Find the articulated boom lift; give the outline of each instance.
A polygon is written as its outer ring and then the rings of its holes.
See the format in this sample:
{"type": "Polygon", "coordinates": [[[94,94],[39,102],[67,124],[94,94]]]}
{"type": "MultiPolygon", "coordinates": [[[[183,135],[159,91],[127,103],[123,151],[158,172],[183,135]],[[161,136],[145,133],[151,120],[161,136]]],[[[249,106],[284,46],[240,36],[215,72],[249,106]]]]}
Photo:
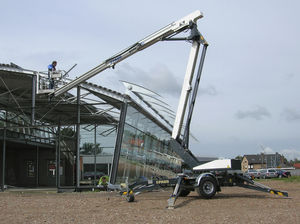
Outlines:
{"type": "Polygon", "coordinates": [[[96,67],[63,86],[53,91],[50,95],[54,96],[58,96],[79,85],[88,79],[109,68],[114,68],[115,65],[134,54],[160,41],[172,41],[189,40],[192,44],[184,80],[173,129],[172,136],[170,143],[172,148],[195,173],[191,176],[184,174],[178,174],[177,178],[144,181],[131,184],[127,184],[126,190],[118,186],[109,184],[108,188],[113,189],[119,189],[129,202],[134,201],[134,196],[138,193],[160,187],[173,187],[174,191],[168,201],[169,208],[174,208],[175,202],[178,196],[186,196],[192,191],[196,190],[200,196],[208,199],[213,197],[217,191],[221,191],[221,186],[237,186],[271,193],[283,196],[288,196],[288,193],[272,189],[256,182],[244,176],[241,170],[241,166],[240,161],[234,160],[216,160],[199,166],[199,162],[189,149],[189,132],[192,115],[205,57],[208,44],[197,28],[197,20],[203,17],[201,11],[196,11],[170,24],[127,48],[115,55],[109,58],[96,67]],[[203,45],[197,73],[193,88],[191,87],[199,51],[202,44],[203,45]],[[186,122],[182,140],[181,139],[181,132],[186,112],[187,105],[190,95],[191,96],[188,113],[186,117],[186,122]],[[191,34],[187,37],[174,37],[178,34],[189,29],[191,34]]]}
{"type": "Polygon", "coordinates": [[[198,10],[170,24],[156,32],[148,36],[106,60],[96,67],[63,86],[50,93],[51,96],[58,96],[77,86],[108,68],[114,68],[116,64],[136,53],[147,48],[160,41],[178,41],[183,40],[192,42],[192,45],[183,85],[181,95],[173,129],[171,146],[176,153],[184,160],[187,165],[192,168],[200,163],[198,161],[188,148],[189,130],[193,106],[195,101],[206,51],[208,44],[197,28],[197,20],[203,17],[202,13],[198,10]],[[189,112],[183,141],[180,141],[180,134],[188,100],[191,90],[191,85],[201,43],[203,46],[197,78],[195,84],[189,112]],[[186,30],[191,30],[189,37],[177,38],[173,37],[186,30]]]}

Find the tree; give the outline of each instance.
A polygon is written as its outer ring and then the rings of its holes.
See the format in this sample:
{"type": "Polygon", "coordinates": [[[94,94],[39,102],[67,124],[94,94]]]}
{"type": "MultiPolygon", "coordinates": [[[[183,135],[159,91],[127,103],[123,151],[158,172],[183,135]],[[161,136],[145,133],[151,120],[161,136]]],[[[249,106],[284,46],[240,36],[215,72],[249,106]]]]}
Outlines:
{"type": "Polygon", "coordinates": [[[234,158],[237,160],[243,161],[242,160],[243,158],[244,157],[239,155],[234,158]]]}
{"type": "Polygon", "coordinates": [[[299,161],[297,158],[294,158],[294,160],[290,160],[289,163],[290,166],[292,166],[297,163],[300,163],[300,159],[299,161]]]}
{"type": "Polygon", "coordinates": [[[81,149],[81,153],[85,155],[91,155],[103,153],[102,152],[103,149],[101,148],[99,143],[93,144],[95,143],[84,143],[81,149]]]}

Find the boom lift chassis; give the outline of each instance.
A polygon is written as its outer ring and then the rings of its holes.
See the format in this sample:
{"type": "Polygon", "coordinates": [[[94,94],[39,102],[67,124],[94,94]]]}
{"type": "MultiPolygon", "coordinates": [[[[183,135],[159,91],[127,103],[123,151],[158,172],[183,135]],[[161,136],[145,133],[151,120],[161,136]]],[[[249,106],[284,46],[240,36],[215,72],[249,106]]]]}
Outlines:
{"type": "Polygon", "coordinates": [[[198,195],[206,199],[210,199],[214,197],[216,193],[221,191],[221,187],[240,187],[264,192],[276,195],[288,197],[288,192],[276,190],[262,184],[258,183],[247,177],[243,176],[243,172],[236,170],[217,170],[199,174],[198,176],[189,176],[185,174],[180,174],[175,178],[168,179],[150,180],[141,182],[137,182],[130,185],[129,184],[127,188],[120,191],[125,197],[128,202],[132,202],[135,200],[135,196],[145,191],[149,191],[160,188],[173,188],[173,192],[168,200],[168,209],[174,209],[176,200],[179,197],[186,197],[192,191],[197,191],[198,195]]]}

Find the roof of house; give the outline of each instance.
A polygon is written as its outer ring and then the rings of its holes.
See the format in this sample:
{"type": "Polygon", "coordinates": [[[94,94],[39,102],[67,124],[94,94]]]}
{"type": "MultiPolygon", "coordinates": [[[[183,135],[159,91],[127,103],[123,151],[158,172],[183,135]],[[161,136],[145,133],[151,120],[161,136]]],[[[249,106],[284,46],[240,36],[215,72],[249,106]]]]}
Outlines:
{"type": "Polygon", "coordinates": [[[300,169],[300,163],[296,163],[293,165],[296,169],[300,169]]]}
{"type": "Polygon", "coordinates": [[[247,158],[249,164],[259,164],[266,163],[266,162],[271,160],[271,159],[278,156],[280,157],[281,156],[277,153],[275,154],[263,154],[249,155],[245,155],[243,156],[247,158]]]}
{"type": "Polygon", "coordinates": [[[274,160],[274,158],[280,159],[281,155],[277,153],[274,154],[263,154],[249,155],[245,155],[243,156],[247,158],[249,164],[264,164],[268,162],[268,163],[273,160],[274,160]]]}
{"type": "Polygon", "coordinates": [[[248,161],[249,164],[260,164],[262,163],[262,159],[263,159],[262,155],[244,155],[248,161]]]}

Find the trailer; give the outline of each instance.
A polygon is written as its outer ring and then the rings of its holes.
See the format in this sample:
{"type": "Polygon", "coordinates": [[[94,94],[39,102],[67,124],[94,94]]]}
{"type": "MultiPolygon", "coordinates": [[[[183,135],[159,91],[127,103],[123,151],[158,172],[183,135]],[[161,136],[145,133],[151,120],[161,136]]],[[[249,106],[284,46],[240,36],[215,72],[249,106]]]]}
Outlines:
{"type": "Polygon", "coordinates": [[[216,193],[221,191],[221,187],[240,187],[264,192],[281,196],[288,197],[288,192],[277,190],[256,182],[244,175],[240,168],[241,168],[241,164],[239,160],[229,159],[222,160],[215,160],[211,162],[194,167],[192,175],[184,174],[178,174],[178,177],[167,179],[152,179],[147,181],[137,182],[129,185],[120,191],[125,197],[128,202],[132,202],[135,200],[135,196],[145,191],[149,191],[160,188],[173,188],[173,192],[168,200],[168,209],[174,209],[175,204],[177,197],[185,197],[189,195],[191,191],[196,191],[198,195],[205,199],[210,199],[214,197],[216,193]]]}

